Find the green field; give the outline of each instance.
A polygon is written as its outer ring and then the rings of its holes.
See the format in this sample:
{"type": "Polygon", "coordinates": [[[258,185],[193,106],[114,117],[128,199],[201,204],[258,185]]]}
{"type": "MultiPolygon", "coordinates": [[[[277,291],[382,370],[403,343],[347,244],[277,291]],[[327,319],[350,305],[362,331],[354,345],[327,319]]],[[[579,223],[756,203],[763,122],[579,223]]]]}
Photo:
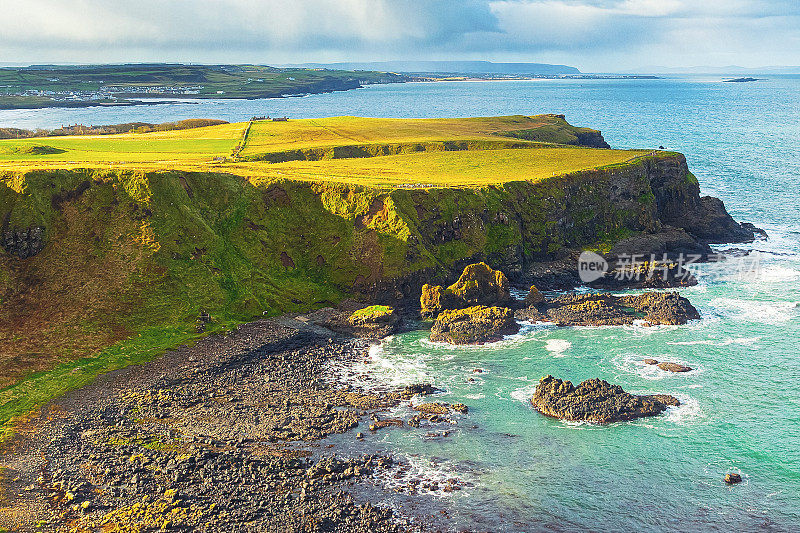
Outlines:
{"type": "Polygon", "coordinates": [[[392,186],[417,184],[435,186],[469,186],[520,180],[530,180],[623,162],[645,153],[641,151],[597,149],[578,146],[580,133],[588,130],[573,127],[559,116],[544,115],[456,119],[382,119],[351,117],[293,120],[282,122],[264,121],[230,124],[176,131],[0,140],[0,170],[71,168],[107,168],[141,170],[167,169],[201,171],[215,170],[241,175],[253,180],[292,179],[354,183],[373,186],[392,186]],[[234,150],[242,142],[245,131],[244,147],[234,154],[234,150]]]}

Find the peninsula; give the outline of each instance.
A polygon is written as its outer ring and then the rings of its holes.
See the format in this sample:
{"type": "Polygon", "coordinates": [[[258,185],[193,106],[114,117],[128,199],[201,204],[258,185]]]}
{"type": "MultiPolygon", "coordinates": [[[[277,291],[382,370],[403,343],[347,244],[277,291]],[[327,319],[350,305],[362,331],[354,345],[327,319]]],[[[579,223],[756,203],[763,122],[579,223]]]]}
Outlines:
{"type": "MultiPolygon", "coordinates": [[[[527,290],[533,282],[542,289],[577,285],[576,252],[592,249],[610,259],[616,254],[707,252],[709,243],[753,240],[752,227],[734,222],[718,199],[703,196],[681,153],[652,150],[611,150],[599,131],[569,124],[563,115],[423,119],[327,118],[148,129],[124,133],[0,139],[0,420],[5,448],[2,488],[18,500],[11,508],[0,508],[0,526],[32,530],[36,523],[69,523],[87,529],[115,526],[132,530],[209,526],[229,531],[233,523],[267,528],[311,518],[355,531],[401,531],[390,511],[360,501],[350,484],[387,471],[395,480],[408,473],[408,465],[374,455],[349,459],[336,455],[338,447],[320,460],[293,446],[357,428],[435,427],[468,416],[468,405],[423,401],[409,421],[386,417],[387,408],[437,391],[424,383],[391,392],[355,390],[336,382],[329,372],[364,358],[370,342],[394,331],[418,327],[426,291],[437,294],[434,333],[445,340],[491,339],[514,330],[515,304],[522,318],[548,317],[560,324],[627,324],[643,316],[654,323],[681,324],[698,316],[687,300],[673,294],[629,298],[543,298],[533,286],[526,301],[515,303],[508,285],[527,290]],[[481,336],[464,335],[462,317],[497,327],[481,336]]],[[[603,382],[633,406],[624,413],[582,414],[583,419],[613,420],[661,413],[668,400],[632,396],[603,382]]],[[[574,398],[542,392],[541,411],[558,417],[574,398]]],[[[429,484],[429,491],[459,491],[458,483],[429,484]]]]}

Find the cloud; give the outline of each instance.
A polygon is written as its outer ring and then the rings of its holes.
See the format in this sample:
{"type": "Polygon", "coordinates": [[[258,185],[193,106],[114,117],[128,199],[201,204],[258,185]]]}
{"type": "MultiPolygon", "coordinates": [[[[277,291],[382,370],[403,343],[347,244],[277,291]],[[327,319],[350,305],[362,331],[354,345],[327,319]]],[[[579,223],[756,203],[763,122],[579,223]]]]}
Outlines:
{"type": "Polygon", "coordinates": [[[797,29],[800,19],[800,2],[793,0],[540,0],[139,0],[0,0],[0,62],[73,61],[77,62],[138,61],[249,62],[270,63],[339,60],[420,59],[476,59],[565,62],[592,71],[656,63],[668,65],[725,62],[755,63],[800,63],[800,44],[797,29]]]}

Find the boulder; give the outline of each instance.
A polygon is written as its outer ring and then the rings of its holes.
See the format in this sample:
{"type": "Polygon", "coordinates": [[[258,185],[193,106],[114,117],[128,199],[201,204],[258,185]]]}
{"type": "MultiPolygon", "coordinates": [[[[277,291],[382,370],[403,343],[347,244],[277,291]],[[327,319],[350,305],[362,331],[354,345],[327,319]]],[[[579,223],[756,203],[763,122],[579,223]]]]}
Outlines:
{"type": "Polygon", "coordinates": [[[355,333],[359,336],[366,336],[379,338],[384,337],[396,331],[399,320],[399,315],[393,307],[382,305],[373,305],[358,310],[352,313],[348,319],[348,323],[355,329],[355,333]]]}
{"type": "Polygon", "coordinates": [[[681,296],[676,292],[648,292],[638,295],[630,295],[620,298],[620,303],[624,306],[628,306],[639,312],[644,314],[644,319],[651,324],[672,325],[679,325],[686,324],[688,320],[700,319],[700,315],[696,308],[685,298],[681,296]]]}
{"type": "Polygon", "coordinates": [[[666,371],[678,373],[684,372],[688,372],[692,370],[692,368],[688,366],[672,362],[662,362],[657,365],[659,369],[666,371]]]}
{"type": "Polygon", "coordinates": [[[421,313],[424,318],[433,318],[443,309],[442,302],[444,291],[443,287],[436,285],[424,284],[422,287],[422,291],[420,299],[421,313]]]}
{"type": "Polygon", "coordinates": [[[432,326],[430,339],[434,341],[447,342],[454,344],[475,344],[499,340],[503,335],[516,333],[520,329],[514,318],[514,314],[509,308],[478,306],[474,306],[465,309],[447,310],[441,312],[432,326]]]}
{"type": "Polygon", "coordinates": [[[742,480],[741,475],[737,473],[729,473],[727,474],[726,474],[724,479],[727,484],[733,484],[740,483],[742,480]]]}
{"type": "Polygon", "coordinates": [[[650,358],[646,358],[642,361],[646,364],[649,365],[658,365],[659,363],[659,361],[655,359],[650,358]]]}
{"type": "Polygon", "coordinates": [[[549,375],[540,380],[531,401],[535,409],[543,414],[564,420],[577,421],[586,421],[598,423],[607,423],[657,415],[663,412],[670,405],[677,406],[681,403],[674,397],[666,395],[652,395],[638,396],[627,393],[621,387],[596,378],[584,381],[576,387],[569,381],[564,381],[549,375]]]}
{"type": "Polygon", "coordinates": [[[511,299],[508,279],[501,271],[492,269],[485,262],[467,265],[457,281],[447,289],[447,293],[453,297],[461,306],[466,307],[474,305],[482,305],[493,306],[508,303],[511,299]]]}
{"type": "Polygon", "coordinates": [[[532,285],[529,291],[524,300],[525,305],[530,307],[532,306],[536,306],[545,302],[545,298],[544,296],[535,285],[532,285]]]}

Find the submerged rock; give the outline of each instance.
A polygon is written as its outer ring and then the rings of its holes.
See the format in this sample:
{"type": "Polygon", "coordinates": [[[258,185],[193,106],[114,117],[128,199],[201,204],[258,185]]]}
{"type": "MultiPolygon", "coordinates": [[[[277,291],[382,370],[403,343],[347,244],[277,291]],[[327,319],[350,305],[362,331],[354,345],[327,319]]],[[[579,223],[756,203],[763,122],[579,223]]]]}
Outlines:
{"type": "Polygon", "coordinates": [[[684,372],[688,372],[694,370],[691,367],[677,363],[671,362],[662,362],[657,365],[659,369],[666,371],[678,373],[684,372]]]}
{"type": "Polygon", "coordinates": [[[666,410],[667,406],[677,406],[681,403],[674,397],[667,395],[652,395],[638,396],[627,393],[621,387],[596,378],[584,381],[576,387],[569,381],[564,381],[549,375],[541,379],[531,400],[535,409],[545,415],[565,420],[607,423],[657,415],[666,410]]]}
{"type": "Polygon", "coordinates": [[[560,326],[584,326],[629,325],[640,319],[650,325],[681,325],[691,320],[700,318],[699,313],[687,299],[674,292],[651,292],[637,295],[617,296],[606,294],[572,294],[559,296],[547,301],[535,308],[530,307],[516,313],[518,319],[534,321],[551,321],[560,326]]]}
{"type": "Polygon", "coordinates": [[[431,332],[430,339],[434,341],[448,342],[454,344],[475,344],[499,340],[503,335],[516,333],[520,329],[514,318],[514,314],[509,308],[478,306],[474,306],[465,309],[453,310],[446,310],[440,313],[433,325],[431,332]]]}
{"type": "Polygon", "coordinates": [[[425,403],[419,404],[413,407],[413,409],[426,414],[436,414],[440,415],[449,414],[450,410],[449,404],[437,402],[433,402],[429,403],[425,403]]]}
{"type": "Polygon", "coordinates": [[[422,288],[420,301],[422,317],[433,317],[443,310],[452,309],[461,309],[477,305],[487,306],[504,305],[511,301],[508,278],[500,271],[492,269],[484,262],[467,265],[458,280],[447,288],[426,284],[422,288]]]}

